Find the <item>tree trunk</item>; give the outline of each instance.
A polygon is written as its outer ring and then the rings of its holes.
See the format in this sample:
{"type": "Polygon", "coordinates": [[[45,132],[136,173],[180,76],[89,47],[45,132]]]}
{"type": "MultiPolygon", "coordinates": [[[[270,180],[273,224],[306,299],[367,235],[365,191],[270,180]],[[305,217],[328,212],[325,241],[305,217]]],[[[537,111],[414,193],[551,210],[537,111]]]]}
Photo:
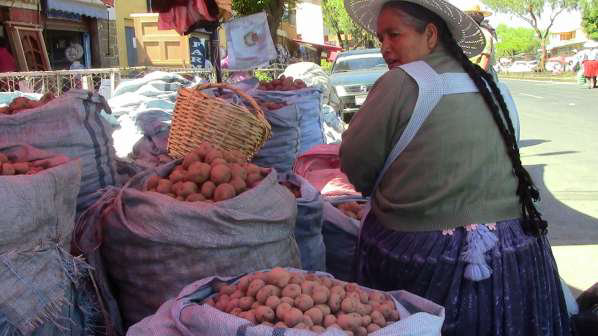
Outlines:
{"type": "Polygon", "coordinates": [[[542,38],[544,39],[541,39],[541,55],[539,64],[539,68],[541,72],[544,72],[545,70],[545,66],[547,55],[546,42],[546,38],[542,38]]]}
{"type": "Polygon", "coordinates": [[[339,46],[342,48],[344,48],[344,45],[341,33],[338,31],[336,32],[339,43],[339,46]]]}
{"type": "Polygon", "coordinates": [[[270,31],[274,43],[276,46],[278,42],[277,33],[284,11],[284,0],[276,0],[267,10],[267,18],[270,31]]]}

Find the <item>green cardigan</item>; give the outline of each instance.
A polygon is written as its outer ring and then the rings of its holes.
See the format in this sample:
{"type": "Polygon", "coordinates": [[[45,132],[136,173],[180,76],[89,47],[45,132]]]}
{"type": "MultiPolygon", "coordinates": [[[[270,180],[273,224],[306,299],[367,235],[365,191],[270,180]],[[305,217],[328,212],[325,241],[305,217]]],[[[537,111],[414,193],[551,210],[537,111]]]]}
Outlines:
{"type": "MultiPolygon", "coordinates": [[[[470,224],[492,223],[501,220],[519,218],[521,214],[519,200],[516,194],[517,182],[504,144],[490,111],[480,93],[465,93],[446,96],[442,98],[406,149],[390,167],[373,198],[372,211],[385,227],[400,231],[428,231],[449,229],[470,224]]],[[[341,168],[359,192],[370,196],[377,176],[384,164],[387,157],[407,125],[416,104],[418,89],[416,82],[399,67],[387,72],[377,81],[361,109],[354,116],[348,129],[344,132],[340,151],[341,168]]],[[[464,72],[463,67],[441,47],[423,59],[438,73],[455,72],[464,72]]]]}

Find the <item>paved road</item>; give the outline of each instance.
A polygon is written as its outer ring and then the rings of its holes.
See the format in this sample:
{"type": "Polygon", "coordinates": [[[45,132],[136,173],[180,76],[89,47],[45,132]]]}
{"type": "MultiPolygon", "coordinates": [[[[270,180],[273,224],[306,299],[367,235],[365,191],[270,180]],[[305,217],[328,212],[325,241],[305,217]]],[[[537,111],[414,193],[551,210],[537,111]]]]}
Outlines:
{"type": "Polygon", "coordinates": [[[578,290],[583,290],[598,281],[598,89],[590,90],[577,84],[515,80],[505,80],[511,91],[518,107],[521,123],[521,153],[523,162],[530,172],[541,191],[542,199],[541,210],[549,223],[549,235],[562,276],[570,285],[578,290]]]}

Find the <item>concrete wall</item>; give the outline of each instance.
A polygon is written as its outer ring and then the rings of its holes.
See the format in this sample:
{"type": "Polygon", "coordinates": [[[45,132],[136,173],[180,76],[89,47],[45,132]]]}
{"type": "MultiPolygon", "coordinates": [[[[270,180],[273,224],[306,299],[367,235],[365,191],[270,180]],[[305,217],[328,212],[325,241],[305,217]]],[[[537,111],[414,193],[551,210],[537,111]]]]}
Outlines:
{"type": "Polygon", "coordinates": [[[127,55],[127,50],[125,38],[125,26],[134,27],[132,17],[131,19],[130,14],[137,13],[144,13],[148,12],[146,0],[121,0],[119,1],[115,1],[116,23],[116,31],[118,43],[118,58],[120,66],[124,67],[128,66],[127,55]]]}
{"type": "Polygon", "coordinates": [[[114,20],[109,21],[101,19],[92,20],[90,32],[92,44],[92,64],[93,68],[119,67],[117,44],[117,37],[116,24],[114,20]]]}

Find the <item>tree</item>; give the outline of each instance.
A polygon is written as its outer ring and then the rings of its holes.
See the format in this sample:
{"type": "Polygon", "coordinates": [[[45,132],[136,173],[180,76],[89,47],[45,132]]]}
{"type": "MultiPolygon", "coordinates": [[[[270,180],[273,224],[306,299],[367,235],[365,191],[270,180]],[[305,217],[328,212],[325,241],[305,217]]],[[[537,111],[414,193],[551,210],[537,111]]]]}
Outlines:
{"type": "Polygon", "coordinates": [[[336,34],[341,47],[348,49],[359,46],[364,46],[371,47],[375,45],[375,37],[371,34],[356,24],[349,16],[345,9],[343,0],[322,0],[322,9],[325,26],[336,34]],[[352,40],[348,40],[350,36],[352,40]]]}
{"type": "Polygon", "coordinates": [[[578,5],[580,0],[483,0],[481,1],[495,11],[514,15],[526,21],[531,25],[539,40],[542,53],[539,66],[540,69],[544,69],[545,62],[547,57],[546,45],[550,31],[555,20],[559,15],[565,11],[575,9],[578,5]],[[551,9],[548,19],[548,26],[543,29],[539,26],[545,12],[545,9],[551,9]]]}
{"type": "Polygon", "coordinates": [[[273,40],[276,41],[276,33],[279,26],[285,10],[285,5],[292,7],[296,1],[293,0],[232,0],[232,8],[238,15],[244,16],[254,14],[262,11],[266,12],[269,27],[273,40]]]}
{"type": "Polygon", "coordinates": [[[598,40],[598,2],[591,2],[591,0],[587,0],[582,3],[582,26],[584,30],[588,36],[588,38],[594,40],[598,40]]]}
{"type": "Polygon", "coordinates": [[[514,28],[508,26],[504,24],[500,24],[496,30],[499,42],[497,43],[496,50],[496,56],[499,57],[516,55],[516,54],[533,52],[539,48],[540,44],[533,29],[520,27],[514,28]]]}

